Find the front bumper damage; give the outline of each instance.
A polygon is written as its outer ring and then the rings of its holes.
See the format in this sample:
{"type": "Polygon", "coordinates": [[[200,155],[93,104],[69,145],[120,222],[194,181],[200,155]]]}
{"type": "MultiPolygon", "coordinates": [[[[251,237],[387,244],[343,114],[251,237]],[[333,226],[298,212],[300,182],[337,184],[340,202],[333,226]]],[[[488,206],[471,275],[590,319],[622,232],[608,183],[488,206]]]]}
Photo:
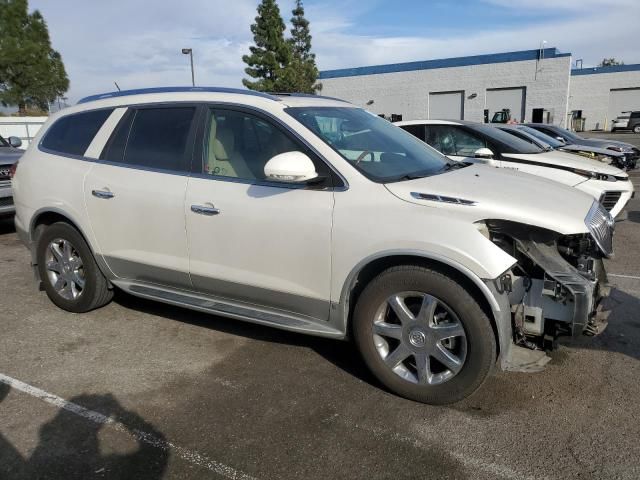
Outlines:
{"type": "Polygon", "coordinates": [[[532,372],[542,370],[550,359],[545,353],[556,348],[558,338],[562,336],[592,336],[602,333],[607,325],[609,312],[604,306],[603,300],[609,295],[610,289],[603,261],[603,257],[612,255],[613,222],[608,214],[602,221],[598,220],[599,211],[594,207],[594,213],[589,215],[585,221],[592,225],[591,233],[562,236],[554,232],[527,225],[497,220],[486,220],[488,237],[517,261],[498,278],[486,282],[500,306],[499,312],[493,311],[497,322],[501,350],[500,355],[500,364],[503,370],[532,372]]]}
{"type": "MultiPolygon", "coordinates": [[[[593,336],[603,332],[606,327],[610,311],[604,310],[602,300],[610,294],[610,288],[602,259],[593,259],[592,276],[588,278],[561,256],[555,243],[551,244],[539,242],[533,239],[516,241],[520,251],[526,255],[545,272],[545,276],[541,283],[532,281],[540,287],[534,291],[539,293],[540,301],[530,302],[543,306],[548,305],[556,308],[549,308],[552,320],[566,323],[572,336],[585,335],[593,336]],[[562,289],[566,289],[570,295],[565,298],[561,296],[562,289]],[[559,301],[561,305],[553,305],[559,301]]],[[[550,333],[541,324],[540,333],[550,333]]],[[[523,318],[525,325],[527,320],[523,318]]]]}

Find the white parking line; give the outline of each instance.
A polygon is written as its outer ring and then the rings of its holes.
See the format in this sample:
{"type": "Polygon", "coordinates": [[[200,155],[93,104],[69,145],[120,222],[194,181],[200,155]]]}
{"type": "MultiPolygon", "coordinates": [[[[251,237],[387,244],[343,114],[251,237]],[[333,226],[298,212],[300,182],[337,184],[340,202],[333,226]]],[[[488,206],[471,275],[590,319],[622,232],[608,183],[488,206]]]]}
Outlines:
{"type": "Polygon", "coordinates": [[[188,450],[172,443],[158,438],[146,432],[126,427],[115,419],[73,403],[13,378],[0,373],[0,382],[4,383],[19,391],[30,395],[59,408],[64,409],[97,424],[103,425],[133,437],[134,439],[165,451],[171,451],[181,458],[193,464],[207,469],[226,478],[236,480],[256,480],[255,478],[224,464],[209,458],[197,452],[188,450]]]}
{"type": "Polygon", "coordinates": [[[627,275],[619,274],[615,274],[607,273],[607,276],[611,277],[622,278],[631,279],[635,279],[640,280],[640,276],[627,275]]]}

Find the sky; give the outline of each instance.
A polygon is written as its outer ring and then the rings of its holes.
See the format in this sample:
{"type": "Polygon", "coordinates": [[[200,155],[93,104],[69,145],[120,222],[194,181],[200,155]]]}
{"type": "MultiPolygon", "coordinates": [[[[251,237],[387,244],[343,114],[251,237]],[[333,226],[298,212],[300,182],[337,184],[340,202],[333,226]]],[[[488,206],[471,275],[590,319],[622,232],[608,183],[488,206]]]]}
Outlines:
{"type": "MultiPolygon", "coordinates": [[[[636,31],[640,15],[640,0],[306,0],[304,4],[313,37],[313,47],[320,70],[443,58],[539,48],[541,41],[584,60],[584,66],[595,66],[603,57],[615,57],[628,63],[640,63],[636,31]]],[[[123,89],[157,86],[189,85],[191,80],[188,56],[181,55],[181,48],[193,48],[196,85],[241,87],[244,65],[241,59],[252,43],[250,24],[255,20],[257,0],[29,0],[30,10],[40,9],[48,24],[53,47],[62,55],[71,83],[67,97],[70,104],[87,95],[115,90],[114,81],[123,89]]],[[[293,0],[278,0],[283,19],[289,24],[293,0]]]]}

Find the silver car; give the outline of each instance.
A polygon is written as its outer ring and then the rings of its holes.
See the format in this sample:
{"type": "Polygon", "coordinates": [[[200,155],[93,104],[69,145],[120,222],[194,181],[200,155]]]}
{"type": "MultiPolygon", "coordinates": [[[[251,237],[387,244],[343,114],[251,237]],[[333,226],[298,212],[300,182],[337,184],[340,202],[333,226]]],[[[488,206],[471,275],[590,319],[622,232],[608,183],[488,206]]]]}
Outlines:
{"type": "Polygon", "coordinates": [[[15,212],[15,208],[13,198],[11,184],[11,170],[13,165],[17,162],[24,152],[18,148],[22,145],[22,141],[16,137],[11,137],[7,140],[0,136],[0,216],[11,215],[15,212]]]}

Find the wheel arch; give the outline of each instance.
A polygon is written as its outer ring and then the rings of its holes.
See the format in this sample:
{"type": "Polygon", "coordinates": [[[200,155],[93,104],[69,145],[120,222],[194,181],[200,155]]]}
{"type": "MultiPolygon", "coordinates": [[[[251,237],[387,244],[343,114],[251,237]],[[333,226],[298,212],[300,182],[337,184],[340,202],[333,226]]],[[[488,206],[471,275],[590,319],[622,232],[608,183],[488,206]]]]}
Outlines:
{"type": "Polygon", "coordinates": [[[106,265],[102,260],[102,257],[96,253],[94,248],[88,237],[75,219],[66,212],[54,207],[48,207],[36,211],[32,216],[29,228],[29,238],[32,261],[32,265],[37,276],[37,257],[36,253],[39,231],[39,227],[51,225],[58,222],[63,222],[68,224],[75,229],[76,229],[88,246],[100,270],[107,279],[111,279],[113,276],[106,265]]]}
{"type": "Polygon", "coordinates": [[[344,284],[341,294],[339,308],[346,336],[351,336],[351,321],[354,308],[359,296],[368,283],[385,270],[392,267],[402,265],[415,265],[429,268],[444,274],[450,277],[462,285],[474,298],[489,318],[496,341],[498,356],[501,352],[504,327],[498,325],[499,320],[498,315],[504,308],[480,277],[464,266],[446,257],[418,252],[408,251],[410,252],[387,252],[369,257],[361,262],[351,271],[344,284]]]}

